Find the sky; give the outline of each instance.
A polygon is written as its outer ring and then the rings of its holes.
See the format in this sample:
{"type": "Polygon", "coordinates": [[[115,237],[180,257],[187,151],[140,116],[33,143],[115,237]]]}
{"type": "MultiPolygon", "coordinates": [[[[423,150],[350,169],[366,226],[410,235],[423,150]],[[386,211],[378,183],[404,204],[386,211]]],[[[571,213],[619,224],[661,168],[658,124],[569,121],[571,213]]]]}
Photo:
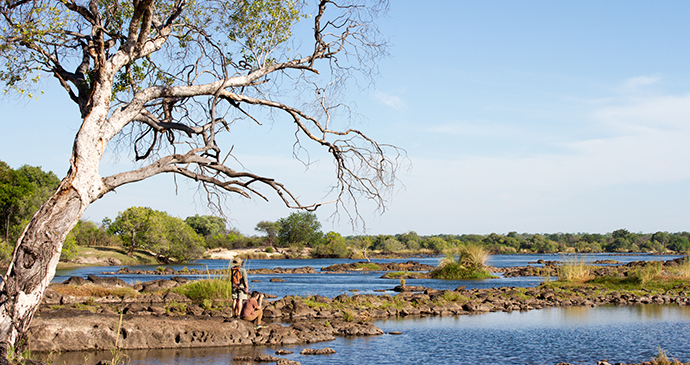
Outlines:
{"type": "MultiPolygon", "coordinates": [[[[624,228],[632,232],[690,231],[690,21],[690,1],[560,1],[425,1],[393,0],[388,15],[377,22],[390,43],[389,56],[378,63],[380,76],[370,88],[350,90],[343,99],[356,105],[361,120],[355,125],[379,141],[405,148],[409,162],[398,174],[399,182],[382,215],[365,201],[361,207],[366,226],[353,229],[345,216],[332,219],[333,204],[317,209],[324,230],[344,233],[393,234],[414,231],[423,235],[441,234],[536,233],[576,232],[605,233],[624,228]]],[[[80,122],[77,110],[52,79],[37,100],[7,99],[0,101],[0,158],[14,168],[27,164],[55,172],[60,178],[66,173],[73,139],[80,122]]],[[[333,180],[333,164],[326,158],[315,158],[308,168],[291,157],[294,128],[278,121],[263,128],[248,124],[235,127],[237,156],[247,166],[280,179],[306,200],[320,200],[333,180]]],[[[132,206],[147,206],[180,217],[210,213],[194,184],[166,175],[118,188],[90,206],[82,218],[98,222],[132,206]]],[[[229,225],[250,236],[260,220],[276,220],[292,213],[273,195],[269,201],[229,197],[226,213],[229,225]]],[[[102,162],[101,173],[106,176],[128,165],[125,158],[114,152],[102,162]]]]}

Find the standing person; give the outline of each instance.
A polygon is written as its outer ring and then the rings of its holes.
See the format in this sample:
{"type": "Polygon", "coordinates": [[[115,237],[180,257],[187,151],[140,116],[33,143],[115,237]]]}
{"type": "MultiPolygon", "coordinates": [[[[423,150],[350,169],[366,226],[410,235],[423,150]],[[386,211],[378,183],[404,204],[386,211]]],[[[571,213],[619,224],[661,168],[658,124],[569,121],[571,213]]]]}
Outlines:
{"type": "Polygon", "coordinates": [[[243,260],[239,258],[234,258],[232,263],[231,272],[232,289],[233,309],[233,317],[240,317],[240,313],[243,307],[243,301],[247,300],[248,288],[247,272],[241,265],[243,260]]]}
{"type": "Polygon", "coordinates": [[[261,327],[261,322],[263,314],[262,307],[262,302],[264,295],[256,291],[253,291],[250,298],[246,302],[243,308],[242,307],[241,318],[254,323],[258,329],[261,327]]]}

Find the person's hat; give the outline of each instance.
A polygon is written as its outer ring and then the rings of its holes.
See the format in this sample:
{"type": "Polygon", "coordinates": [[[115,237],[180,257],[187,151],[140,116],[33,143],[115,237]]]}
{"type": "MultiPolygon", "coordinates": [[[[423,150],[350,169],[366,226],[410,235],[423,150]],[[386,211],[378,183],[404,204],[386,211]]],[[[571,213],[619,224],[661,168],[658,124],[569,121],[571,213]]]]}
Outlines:
{"type": "Polygon", "coordinates": [[[240,265],[242,264],[242,260],[243,259],[235,257],[237,258],[234,258],[232,262],[234,263],[232,264],[240,265]]]}

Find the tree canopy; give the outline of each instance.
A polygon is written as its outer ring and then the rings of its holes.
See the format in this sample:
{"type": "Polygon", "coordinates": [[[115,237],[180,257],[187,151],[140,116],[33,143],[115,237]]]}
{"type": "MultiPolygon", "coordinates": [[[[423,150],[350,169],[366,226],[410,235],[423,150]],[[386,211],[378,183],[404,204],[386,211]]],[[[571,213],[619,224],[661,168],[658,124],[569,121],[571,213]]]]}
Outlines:
{"type": "Polygon", "coordinates": [[[193,228],[180,218],[173,217],[164,212],[154,210],[147,207],[131,207],[124,211],[120,212],[108,230],[119,237],[124,247],[128,247],[128,253],[130,257],[135,249],[143,249],[154,253],[161,262],[183,262],[200,257],[203,252],[203,238],[197,234],[193,228]]]}
{"type": "Polygon", "coordinates": [[[279,219],[277,222],[279,226],[278,241],[284,246],[292,244],[300,244],[308,246],[313,246],[319,243],[323,236],[321,229],[321,224],[315,214],[311,212],[295,212],[284,218],[279,219]]]}
{"type": "Polygon", "coordinates": [[[0,160],[0,221],[3,227],[2,236],[6,242],[15,241],[28,221],[36,212],[41,205],[57,188],[59,180],[54,173],[42,171],[41,167],[36,167],[25,165],[15,170],[4,162],[0,160]]]}
{"type": "Polygon", "coordinates": [[[196,232],[198,234],[204,236],[213,236],[218,234],[225,233],[226,229],[226,222],[223,218],[210,215],[197,215],[188,217],[185,219],[185,223],[192,227],[196,232]]]}
{"type": "Polygon", "coordinates": [[[74,103],[82,119],[73,143],[68,172],[53,195],[47,198],[20,237],[0,289],[0,344],[15,345],[25,331],[55,271],[64,240],[90,204],[121,186],[164,173],[172,173],[200,183],[199,190],[213,207],[221,209],[228,194],[265,199],[272,195],[291,208],[312,210],[332,200],[337,212],[345,212],[354,224],[361,221],[356,200],[371,199],[383,210],[404,151],[378,141],[352,126],[353,109],[341,100],[343,88],[357,78],[375,76],[377,59],[386,54],[386,43],[373,22],[387,6],[386,0],[322,0],[310,3],[296,0],[134,0],[130,1],[90,0],[9,0],[0,3],[0,78],[8,90],[31,96],[45,79],[53,79],[74,103]],[[267,172],[256,172],[242,164],[233,142],[233,127],[244,122],[262,126],[270,122],[290,123],[295,131],[286,136],[294,146],[293,154],[309,165],[312,148],[329,158],[335,166],[331,194],[322,201],[301,202],[299,195],[267,172]],[[101,176],[100,162],[106,152],[116,144],[131,151],[135,166],[108,176],[101,176]],[[296,27],[300,21],[310,22],[308,26],[296,27]]]}

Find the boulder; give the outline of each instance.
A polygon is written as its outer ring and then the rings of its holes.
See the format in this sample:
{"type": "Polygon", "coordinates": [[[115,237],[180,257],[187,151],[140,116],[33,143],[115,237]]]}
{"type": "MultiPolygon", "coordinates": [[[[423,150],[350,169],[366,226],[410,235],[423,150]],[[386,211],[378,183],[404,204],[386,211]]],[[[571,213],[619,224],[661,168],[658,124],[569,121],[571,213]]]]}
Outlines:
{"type": "Polygon", "coordinates": [[[88,281],[92,282],[95,285],[110,289],[128,287],[132,287],[121,279],[114,277],[101,277],[94,275],[88,275],[88,281]]]}
{"type": "Polygon", "coordinates": [[[337,352],[336,351],[330,348],[326,347],[321,349],[316,349],[304,348],[300,353],[300,354],[305,355],[325,355],[334,354],[337,352]]]}
{"type": "Polygon", "coordinates": [[[301,301],[293,301],[292,309],[290,313],[290,318],[296,319],[297,318],[311,318],[316,316],[316,312],[301,301]]]}

